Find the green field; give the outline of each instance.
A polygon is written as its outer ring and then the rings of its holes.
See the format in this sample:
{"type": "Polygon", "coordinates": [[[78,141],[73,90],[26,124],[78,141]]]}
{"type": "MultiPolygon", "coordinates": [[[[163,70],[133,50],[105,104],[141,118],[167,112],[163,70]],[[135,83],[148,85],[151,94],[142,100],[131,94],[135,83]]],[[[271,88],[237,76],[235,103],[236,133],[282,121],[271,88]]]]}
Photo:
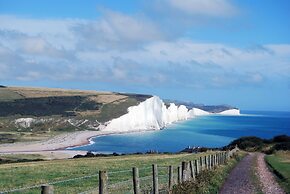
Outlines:
{"type": "Polygon", "coordinates": [[[287,193],[290,193],[290,152],[288,151],[280,151],[272,155],[267,155],[266,158],[267,163],[270,165],[275,174],[277,174],[277,177],[278,181],[287,193]]]}
{"type": "MultiPolygon", "coordinates": [[[[43,184],[91,175],[94,177],[83,178],[78,180],[73,180],[61,183],[55,183],[54,185],[56,193],[76,193],[86,191],[98,187],[98,170],[108,170],[109,174],[109,185],[113,185],[118,182],[127,181],[129,182],[124,185],[130,187],[132,174],[131,168],[135,166],[139,168],[140,177],[148,177],[150,179],[141,181],[141,188],[150,185],[152,180],[151,177],[151,164],[158,164],[158,169],[160,177],[160,183],[167,184],[168,180],[164,175],[167,175],[169,164],[174,166],[175,179],[177,176],[177,166],[183,161],[188,161],[193,160],[204,154],[161,154],[155,155],[133,155],[109,157],[85,158],[47,161],[6,164],[0,165],[0,192],[11,189],[43,184]]],[[[21,193],[39,193],[39,186],[35,189],[30,189],[22,191],[21,193]]],[[[115,188],[119,190],[121,189],[127,189],[121,186],[121,188],[115,188]]]]}

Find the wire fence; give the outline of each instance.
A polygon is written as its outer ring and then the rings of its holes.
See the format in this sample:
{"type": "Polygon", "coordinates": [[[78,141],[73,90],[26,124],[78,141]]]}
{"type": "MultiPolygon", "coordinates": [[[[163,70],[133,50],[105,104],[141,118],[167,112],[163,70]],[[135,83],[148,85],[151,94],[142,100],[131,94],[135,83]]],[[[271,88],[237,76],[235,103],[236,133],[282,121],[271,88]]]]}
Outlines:
{"type": "Polygon", "coordinates": [[[36,194],[41,193],[41,189],[43,185],[48,185],[53,186],[51,191],[55,193],[66,193],[93,194],[98,193],[102,194],[103,190],[109,193],[132,194],[136,188],[142,193],[154,193],[156,180],[159,193],[168,193],[172,186],[182,181],[186,181],[206,169],[210,170],[219,165],[226,164],[226,161],[239,149],[235,149],[225,152],[220,152],[197,158],[194,162],[182,162],[182,164],[178,166],[156,166],[155,173],[154,172],[154,165],[151,167],[143,167],[138,169],[138,175],[134,175],[133,169],[129,169],[105,172],[105,177],[101,176],[101,172],[88,175],[61,180],[52,181],[34,185],[17,188],[13,188],[5,191],[0,191],[0,194],[13,193],[23,193],[36,194]],[[134,180],[138,180],[138,185],[134,185],[134,180]]]}

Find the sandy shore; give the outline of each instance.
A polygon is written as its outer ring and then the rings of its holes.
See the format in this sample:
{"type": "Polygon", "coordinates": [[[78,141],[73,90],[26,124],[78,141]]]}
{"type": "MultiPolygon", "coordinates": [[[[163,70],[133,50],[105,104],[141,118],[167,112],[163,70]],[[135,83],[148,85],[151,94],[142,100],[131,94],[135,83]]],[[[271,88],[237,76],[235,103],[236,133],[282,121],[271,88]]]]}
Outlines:
{"type": "MultiPolygon", "coordinates": [[[[131,133],[134,131],[128,132],[102,131],[80,131],[78,132],[62,134],[46,140],[41,141],[29,142],[22,142],[10,144],[0,144],[0,155],[7,154],[38,154],[42,155],[45,159],[57,159],[70,158],[78,154],[84,155],[88,152],[84,151],[66,150],[66,148],[89,144],[89,139],[93,137],[107,135],[126,133],[131,133]]],[[[139,130],[134,132],[140,132],[139,130]]]]}
{"type": "Polygon", "coordinates": [[[115,133],[108,131],[80,131],[78,132],[62,134],[46,140],[33,142],[22,142],[10,144],[0,144],[0,155],[3,154],[38,154],[42,155],[46,158],[51,159],[70,158],[77,154],[84,154],[87,152],[83,151],[66,150],[66,148],[75,146],[84,145],[89,143],[89,139],[96,136],[109,135],[115,133]]]}

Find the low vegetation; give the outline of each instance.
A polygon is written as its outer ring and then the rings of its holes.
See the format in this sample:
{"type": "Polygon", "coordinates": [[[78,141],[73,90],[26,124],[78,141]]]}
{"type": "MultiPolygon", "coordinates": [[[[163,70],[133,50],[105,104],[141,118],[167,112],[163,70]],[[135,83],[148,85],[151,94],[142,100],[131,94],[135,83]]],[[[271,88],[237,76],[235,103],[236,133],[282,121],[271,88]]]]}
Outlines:
{"type": "Polygon", "coordinates": [[[44,161],[43,156],[42,156],[38,154],[6,154],[4,155],[0,155],[0,164],[15,163],[27,162],[44,161]]]}
{"type": "Polygon", "coordinates": [[[280,184],[284,189],[287,193],[290,193],[290,151],[279,151],[274,154],[266,156],[266,160],[269,165],[276,176],[280,184]]]}
{"type": "Polygon", "coordinates": [[[287,151],[285,150],[290,150],[290,136],[284,135],[280,135],[270,139],[263,139],[258,137],[252,136],[246,137],[242,137],[233,141],[227,146],[224,148],[227,149],[233,148],[237,145],[240,149],[247,151],[259,151],[263,152],[267,154],[271,154],[277,151],[282,150],[287,151]]]}

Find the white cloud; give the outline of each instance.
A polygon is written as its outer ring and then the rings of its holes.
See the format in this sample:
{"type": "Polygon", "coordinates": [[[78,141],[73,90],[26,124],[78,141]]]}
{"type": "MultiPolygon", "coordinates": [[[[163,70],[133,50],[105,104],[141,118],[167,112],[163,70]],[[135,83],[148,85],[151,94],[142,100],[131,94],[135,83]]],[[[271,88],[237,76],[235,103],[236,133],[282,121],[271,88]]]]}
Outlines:
{"type": "Polygon", "coordinates": [[[160,30],[156,25],[143,17],[134,16],[130,16],[120,13],[106,10],[104,13],[104,17],[95,21],[90,21],[76,25],[73,29],[74,33],[80,40],[79,45],[84,49],[97,49],[101,50],[108,49],[121,48],[119,49],[135,48],[145,43],[158,40],[162,40],[163,36],[160,30]]]}
{"type": "MultiPolygon", "coordinates": [[[[248,48],[233,47],[220,43],[197,43],[188,39],[177,38],[169,40],[165,38],[157,24],[140,15],[132,16],[106,10],[103,16],[95,20],[64,19],[52,20],[46,20],[26,18],[19,18],[12,16],[0,16],[0,80],[38,80],[42,79],[51,80],[112,82],[116,84],[133,84],[148,85],[165,84],[172,87],[177,85],[196,88],[209,87],[221,87],[236,86],[244,84],[261,84],[269,78],[284,77],[290,78],[290,45],[286,44],[282,45],[258,45],[248,48]]],[[[221,7],[211,13],[218,14],[221,7]]]]}

